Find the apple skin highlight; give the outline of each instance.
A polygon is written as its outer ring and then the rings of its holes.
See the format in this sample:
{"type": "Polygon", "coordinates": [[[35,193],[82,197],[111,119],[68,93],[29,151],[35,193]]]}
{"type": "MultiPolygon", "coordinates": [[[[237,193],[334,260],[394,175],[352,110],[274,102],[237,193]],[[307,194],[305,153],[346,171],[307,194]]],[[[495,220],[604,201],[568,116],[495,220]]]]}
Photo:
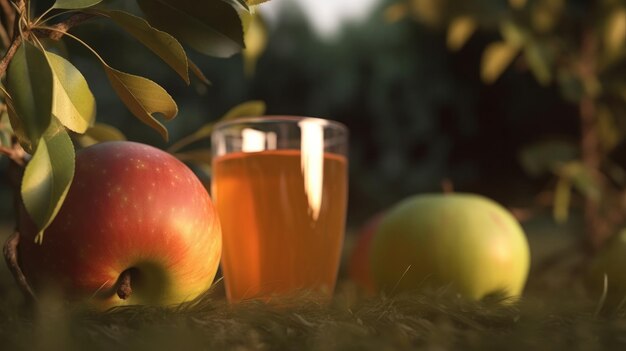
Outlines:
{"type": "Polygon", "coordinates": [[[107,142],[87,148],[77,154],[75,176],[66,199],[56,218],[46,231],[41,245],[34,242],[36,232],[31,224],[24,227],[19,246],[20,264],[26,277],[36,292],[51,288],[59,290],[68,300],[84,302],[100,310],[121,305],[144,304],[172,305],[193,299],[211,287],[219,264],[222,242],[219,220],[207,191],[192,171],[181,162],[169,154],[153,147],[133,142],[107,142]],[[119,276],[128,269],[131,275],[132,295],[124,300],[116,292],[119,276]]]}

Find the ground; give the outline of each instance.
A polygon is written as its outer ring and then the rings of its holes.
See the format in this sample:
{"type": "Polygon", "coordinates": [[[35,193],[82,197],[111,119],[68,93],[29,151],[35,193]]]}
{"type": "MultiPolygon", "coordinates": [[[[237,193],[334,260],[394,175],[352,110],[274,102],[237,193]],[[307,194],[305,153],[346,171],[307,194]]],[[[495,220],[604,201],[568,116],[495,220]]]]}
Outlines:
{"type": "MultiPolygon", "coordinates": [[[[626,314],[619,311],[598,311],[598,301],[588,297],[572,286],[559,290],[539,279],[529,285],[523,300],[517,303],[503,303],[496,298],[481,302],[464,301],[443,291],[413,293],[396,296],[368,296],[345,279],[340,280],[335,298],[329,303],[304,296],[268,304],[257,302],[228,305],[222,297],[222,286],[218,283],[211,292],[196,301],[174,309],[150,307],[128,307],[101,313],[75,310],[53,299],[44,300],[36,310],[26,307],[3,264],[0,269],[0,350],[7,350],[194,350],[370,350],[421,349],[428,350],[549,349],[620,350],[626,348],[626,314]]],[[[2,237],[9,231],[5,227],[2,237]]]]}

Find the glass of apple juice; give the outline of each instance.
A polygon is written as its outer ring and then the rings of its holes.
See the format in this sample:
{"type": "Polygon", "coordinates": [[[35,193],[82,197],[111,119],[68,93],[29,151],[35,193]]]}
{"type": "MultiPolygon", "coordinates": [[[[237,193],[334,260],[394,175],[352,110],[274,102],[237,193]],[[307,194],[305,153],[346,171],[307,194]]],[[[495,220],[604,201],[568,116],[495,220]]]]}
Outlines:
{"type": "Polygon", "coordinates": [[[347,148],[348,130],[343,124],[323,119],[304,117],[270,116],[244,118],[218,123],[212,134],[212,194],[221,222],[223,238],[222,268],[228,301],[233,302],[249,299],[262,299],[267,301],[272,298],[293,295],[303,291],[324,297],[331,297],[336,282],[343,240],[347,205],[348,175],[347,148]]]}

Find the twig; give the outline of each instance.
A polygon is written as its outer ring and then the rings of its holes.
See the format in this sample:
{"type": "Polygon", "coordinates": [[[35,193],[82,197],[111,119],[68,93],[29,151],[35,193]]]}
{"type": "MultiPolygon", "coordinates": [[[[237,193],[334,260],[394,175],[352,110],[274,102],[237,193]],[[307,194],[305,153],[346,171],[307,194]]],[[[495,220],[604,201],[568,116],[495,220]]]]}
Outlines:
{"type": "Polygon", "coordinates": [[[0,23],[0,40],[1,40],[4,47],[6,48],[10,45],[11,41],[9,35],[6,30],[1,21],[0,23]]]}
{"type": "Polygon", "coordinates": [[[13,33],[15,18],[15,14],[14,10],[9,1],[11,0],[0,0],[0,6],[2,10],[2,11],[5,15],[6,23],[5,22],[6,27],[5,28],[7,33],[9,37],[13,37],[13,33]]]}
{"type": "Polygon", "coordinates": [[[18,141],[14,139],[12,142],[12,147],[0,146],[0,154],[5,155],[19,167],[24,167],[26,163],[26,157],[27,155],[25,151],[21,146],[18,141]]]}
{"type": "Polygon", "coordinates": [[[12,37],[14,38],[17,36],[18,30],[15,30],[21,28],[21,20],[26,9],[26,4],[25,0],[11,0],[12,2],[10,5],[15,8],[14,9],[14,14],[12,26],[12,37]]]}
{"type": "Polygon", "coordinates": [[[92,18],[97,16],[93,14],[83,13],[77,13],[64,21],[51,26],[55,30],[39,29],[35,30],[38,36],[46,36],[54,40],[58,40],[62,38],[67,31],[76,26],[92,18]]]}
{"type": "Polygon", "coordinates": [[[37,300],[36,296],[33,290],[29,284],[22,270],[19,265],[18,260],[18,246],[20,238],[19,232],[15,232],[7,240],[3,249],[4,256],[8,267],[13,275],[18,285],[24,294],[27,298],[33,301],[37,300]]]}
{"type": "MultiPolygon", "coordinates": [[[[581,128],[581,154],[583,163],[588,169],[592,171],[594,177],[598,179],[597,175],[601,161],[601,153],[597,120],[597,113],[596,102],[593,96],[588,93],[582,97],[579,106],[581,128]]],[[[595,200],[587,197],[584,206],[584,217],[588,241],[591,250],[596,251],[604,242],[608,236],[606,225],[599,213],[599,203],[595,200]]],[[[595,79],[597,42],[594,31],[588,30],[583,35],[581,47],[581,58],[579,64],[579,74],[583,81],[595,79]]]]}
{"type": "MultiPolygon", "coordinates": [[[[11,19],[7,25],[9,29],[10,34],[13,38],[13,40],[9,46],[4,56],[0,61],[0,78],[4,75],[7,69],[9,63],[17,51],[23,40],[27,37],[28,33],[25,33],[25,35],[17,35],[16,28],[20,28],[21,23],[15,21],[17,15],[20,15],[20,19],[25,7],[25,0],[16,0],[11,3],[6,0],[6,5],[10,7],[16,7],[9,10],[5,10],[5,13],[11,13],[12,15],[11,19]]],[[[5,0],[0,0],[4,7],[5,0]]]]}
{"type": "Polygon", "coordinates": [[[94,17],[94,15],[82,13],[80,13],[70,17],[65,21],[56,24],[50,27],[55,29],[54,30],[46,29],[39,29],[31,31],[25,31],[23,39],[22,36],[16,36],[4,56],[0,61],[0,77],[4,76],[5,73],[11,60],[24,39],[27,39],[30,34],[34,33],[39,36],[46,36],[57,41],[64,36],[63,35],[73,27],[80,24],[85,21],[94,17]]]}
{"type": "MultiPolygon", "coordinates": [[[[0,77],[4,76],[10,62],[14,56],[17,50],[22,43],[23,38],[20,36],[16,36],[13,41],[8,48],[4,56],[0,61],[0,77]]],[[[26,36],[28,35],[28,31],[25,35],[26,36]]]]}

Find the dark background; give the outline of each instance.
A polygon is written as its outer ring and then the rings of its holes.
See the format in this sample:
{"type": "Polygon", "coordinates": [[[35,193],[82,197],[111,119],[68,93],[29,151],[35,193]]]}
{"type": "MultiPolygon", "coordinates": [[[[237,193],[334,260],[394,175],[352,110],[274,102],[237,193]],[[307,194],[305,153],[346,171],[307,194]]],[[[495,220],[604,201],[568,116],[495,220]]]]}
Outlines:
{"type": "MultiPolygon", "coordinates": [[[[202,125],[218,118],[231,107],[248,100],[259,99],[267,102],[268,114],[306,115],[332,119],[345,123],[350,131],[350,192],[349,223],[355,226],[371,215],[412,194],[441,191],[441,180],[450,179],[457,191],[478,192],[494,198],[508,206],[525,206],[532,202],[534,196],[550,182],[550,175],[532,179],[521,167],[518,155],[524,147],[535,141],[556,137],[575,142],[579,136],[577,107],[563,100],[556,86],[541,87],[527,70],[514,65],[493,85],[484,85],[479,76],[481,55],[486,45],[498,37],[496,33],[479,31],[459,52],[450,52],[445,46],[445,32],[431,29],[411,20],[389,23],[383,20],[381,4],[365,22],[346,26],[336,39],[328,40],[318,38],[296,5],[270,30],[268,47],[258,62],[256,74],[250,77],[245,76],[241,54],[225,60],[190,54],[213,84],[207,88],[196,81],[189,88],[167,67],[135,41],[101,20],[77,29],[75,33],[99,50],[112,67],[151,78],[168,89],[179,104],[180,112],[176,120],[167,124],[173,142],[193,132],[202,125]]],[[[68,41],[68,47],[72,60],[85,74],[98,101],[98,120],[119,127],[129,139],[149,143],[165,149],[167,145],[156,133],[136,120],[115,96],[98,64],[86,50],[68,41]]],[[[0,190],[0,214],[4,220],[10,220],[12,213],[9,190],[4,182],[0,190]]],[[[6,160],[0,160],[0,167],[6,166],[6,160]]]]}

